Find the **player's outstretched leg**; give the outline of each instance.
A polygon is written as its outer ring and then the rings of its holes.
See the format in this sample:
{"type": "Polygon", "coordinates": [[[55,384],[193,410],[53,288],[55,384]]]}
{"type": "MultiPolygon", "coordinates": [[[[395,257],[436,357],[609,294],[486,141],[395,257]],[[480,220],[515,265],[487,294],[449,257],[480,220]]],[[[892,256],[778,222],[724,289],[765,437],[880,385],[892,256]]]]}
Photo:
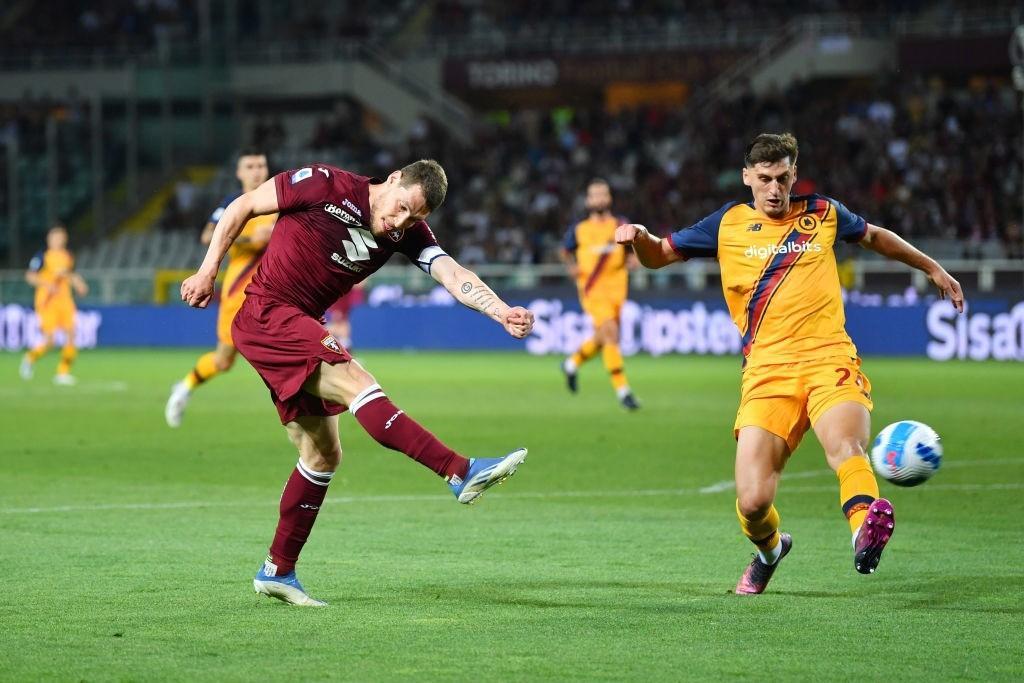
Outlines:
{"type": "Polygon", "coordinates": [[[503,481],[514,474],[518,466],[525,461],[528,449],[520,448],[503,457],[493,458],[478,458],[469,460],[469,467],[465,478],[460,480],[453,480],[449,482],[450,487],[457,500],[464,504],[473,504],[481,494],[489,488],[503,481]]]}
{"type": "Polygon", "coordinates": [[[878,498],[871,503],[863,523],[854,536],[854,562],[856,570],[863,574],[873,574],[879,563],[882,552],[893,534],[895,523],[894,510],[891,502],[884,498],[878,498]]]}
{"type": "Polygon", "coordinates": [[[504,457],[469,460],[455,452],[391,402],[378,384],[372,384],[357,394],[349,404],[349,410],[363,429],[383,446],[403,453],[432,470],[447,481],[460,502],[467,503],[474,501],[487,489],[512,475],[525,458],[526,449],[515,451],[504,457]]]}
{"type": "Polygon", "coordinates": [[[341,454],[336,417],[301,417],[286,425],[290,440],[298,447],[300,457],[286,484],[280,501],[278,525],[266,559],[254,578],[253,585],[256,592],[299,606],[325,606],[325,603],[310,597],[297,579],[295,567],[325,498],[329,484],[341,460],[341,454]]]}

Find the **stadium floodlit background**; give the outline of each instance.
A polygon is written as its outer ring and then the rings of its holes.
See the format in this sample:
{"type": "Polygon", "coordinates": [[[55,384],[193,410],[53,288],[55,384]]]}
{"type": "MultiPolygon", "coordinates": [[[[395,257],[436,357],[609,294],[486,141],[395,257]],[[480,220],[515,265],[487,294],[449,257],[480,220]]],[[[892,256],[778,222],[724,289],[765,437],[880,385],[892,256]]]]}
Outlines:
{"type": "Polygon", "coordinates": [[[1019,680],[1024,674],[1021,620],[1024,373],[1024,65],[1024,8],[1017,2],[874,2],[409,1],[165,0],[87,3],[72,10],[53,0],[11,0],[0,7],[0,402],[0,531],[6,570],[0,601],[0,680],[294,679],[443,680],[814,678],[1019,680]],[[582,216],[584,184],[595,175],[609,179],[618,212],[664,235],[749,192],[739,181],[743,145],[754,133],[787,130],[800,141],[798,193],[821,192],[906,237],[945,264],[966,288],[969,310],[958,318],[918,274],[854,247],[838,250],[850,329],[875,388],[874,430],[900,418],[929,422],[944,438],[947,459],[934,481],[892,494],[902,523],[877,575],[854,574],[833,478],[813,437],[793,457],[779,496],[784,526],[797,539],[794,553],[765,595],[749,601],[728,595],[749,553],[732,516],[732,420],[738,396],[739,339],[725,313],[716,265],[696,262],[633,275],[622,335],[632,386],[644,406],[633,415],[619,409],[600,366],[583,369],[581,395],[567,396],[556,361],[583,339],[587,326],[556,252],[567,225],[582,216]],[[372,442],[343,415],[345,459],[300,565],[303,582],[333,608],[313,613],[255,599],[249,587],[276,516],[275,496],[294,458],[258,376],[243,362],[196,393],[178,431],[163,424],[166,392],[215,339],[215,314],[188,309],[177,300],[178,285],[203,258],[198,231],[234,181],[235,154],[249,144],[266,149],[273,173],[318,160],[378,176],[421,157],[437,158],[449,173],[449,199],[429,220],[443,246],[509,300],[533,308],[539,322],[524,344],[455,304],[417,269],[394,261],[368,281],[366,302],[353,312],[353,347],[393,396],[460,452],[491,456],[527,444],[532,455],[516,477],[474,509],[459,509],[432,476],[372,442]],[[47,356],[30,383],[18,379],[19,356],[40,337],[24,270],[56,221],[63,221],[90,293],[79,301],[77,387],[51,386],[47,356]]]}

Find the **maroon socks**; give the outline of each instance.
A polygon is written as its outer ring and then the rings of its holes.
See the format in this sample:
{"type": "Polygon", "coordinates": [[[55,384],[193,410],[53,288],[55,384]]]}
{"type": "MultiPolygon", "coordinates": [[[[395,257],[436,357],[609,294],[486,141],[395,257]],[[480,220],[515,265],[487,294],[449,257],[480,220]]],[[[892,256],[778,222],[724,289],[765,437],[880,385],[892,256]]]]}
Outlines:
{"type": "Polygon", "coordinates": [[[313,526],[334,472],[314,472],[305,467],[300,459],[285,486],[280,503],[280,515],[278,525],[265,567],[267,573],[273,576],[281,576],[293,571],[296,562],[313,526]]]}
{"type": "Polygon", "coordinates": [[[374,384],[359,394],[351,403],[349,410],[362,427],[376,440],[385,447],[404,453],[447,480],[453,477],[464,478],[468,470],[469,461],[446,446],[432,434],[394,405],[383,392],[378,384],[374,384]]]}

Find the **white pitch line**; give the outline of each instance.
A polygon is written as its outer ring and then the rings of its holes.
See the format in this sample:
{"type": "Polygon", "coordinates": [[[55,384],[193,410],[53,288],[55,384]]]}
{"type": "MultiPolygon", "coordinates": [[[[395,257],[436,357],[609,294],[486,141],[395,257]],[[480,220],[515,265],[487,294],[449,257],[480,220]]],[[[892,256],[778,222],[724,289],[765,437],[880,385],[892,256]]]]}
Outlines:
{"type": "MultiPolygon", "coordinates": [[[[149,511],[213,508],[274,507],[279,501],[263,501],[216,502],[188,501],[161,503],[134,503],[86,505],[71,505],[48,507],[0,508],[0,514],[38,514],[72,512],[92,512],[132,510],[149,511]]],[[[678,497],[698,494],[721,493],[732,489],[704,487],[700,489],[652,489],[605,491],[502,492],[501,499],[560,499],[573,498],[582,499],[648,497],[678,497]]],[[[381,495],[377,496],[339,496],[327,499],[324,505],[407,502],[450,502],[452,498],[442,495],[381,495]]],[[[1024,489],[1024,482],[985,484],[951,484],[933,483],[914,489],[918,491],[947,491],[1014,490],[1024,489]]],[[[785,492],[829,492],[835,489],[834,485],[786,487],[785,492]]],[[[817,471],[800,473],[789,478],[807,478],[821,474],[817,471]]]]}
{"type": "MultiPolygon", "coordinates": [[[[735,484],[734,480],[723,480],[710,485],[700,488],[698,493],[705,494],[711,494],[734,490],[735,484]]],[[[782,479],[786,481],[794,479],[801,479],[817,477],[834,473],[830,470],[814,470],[810,471],[798,472],[783,474],[782,479]]]]}
{"type": "Polygon", "coordinates": [[[84,382],[71,386],[37,385],[0,387],[0,397],[52,397],[56,395],[73,397],[79,395],[110,393],[117,393],[127,391],[128,383],[120,381],[107,381],[103,382],[84,382]]]}
{"type": "MultiPolygon", "coordinates": [[[[983,491],[1016,490],[1024,489],[1024,482],[1010,482],[1006,483],[976,484],[959,484],[930,483],[912,488],[916,492],[957,491],[983,491]]],[[[836,490],[836,486],[821,486],[806,486],[788,487],[784,492],[791,493],[830,492],[836,490]]],[[[904,490],[909,490],[903,487],[897,488],[904,490]]]]}
{"type": "MultiPolygon", "coordinates": [[[[940,469],[955,469],[969,467],[1019,465],[1024,465],[1024,458],[1005,458],[1003,459],[971,460],[958,460],[943,463],[940,469]]],[[[705,494],[711,494],[734,490],[736,483],[732,480],[723,480],[700,488],[698,493],[705,494]]],[[[816,470],[790,473],[784,473],[782,477],[784,481],[817,477],[835,474],[829,469],[816,470]]]]}

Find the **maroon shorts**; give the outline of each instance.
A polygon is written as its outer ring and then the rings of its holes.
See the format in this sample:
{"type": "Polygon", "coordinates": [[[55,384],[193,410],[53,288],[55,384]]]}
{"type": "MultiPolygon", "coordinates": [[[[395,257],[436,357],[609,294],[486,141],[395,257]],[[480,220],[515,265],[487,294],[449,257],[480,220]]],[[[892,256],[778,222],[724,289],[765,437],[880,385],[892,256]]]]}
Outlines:
{"type": "Polygon", "coordinates": [[[303,390],[302,386],[323,362],[334,364],[350,361],[352,357],[318,321],[294,306],[249,294],[232,323],[232,337],[236,348],[257,371],[268,387],[283,424],[290,422],[301,416],[324,416],[335,415],[345,411],[345,406],[322,399],[303,390]]]}

